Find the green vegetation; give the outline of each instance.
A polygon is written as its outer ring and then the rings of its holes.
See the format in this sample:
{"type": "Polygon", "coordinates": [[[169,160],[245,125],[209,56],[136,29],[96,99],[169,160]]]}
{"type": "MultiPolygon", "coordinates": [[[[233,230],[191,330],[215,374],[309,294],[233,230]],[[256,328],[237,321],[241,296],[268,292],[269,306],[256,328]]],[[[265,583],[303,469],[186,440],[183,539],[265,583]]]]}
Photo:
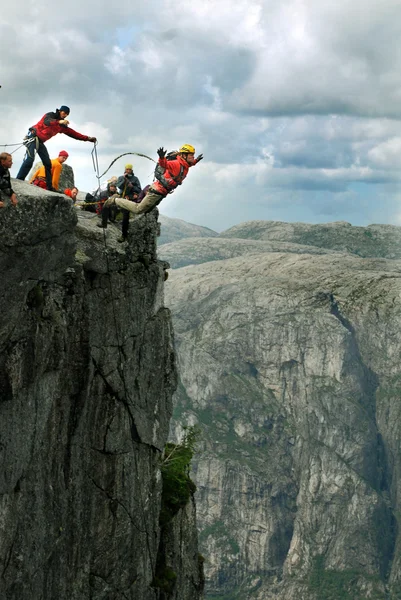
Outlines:
{"type": "Polygon", "coordinates": [[[392,585],[391,584],[390,593],[390,600],[399,600],[401,597],[401,582],[397,582],[392,585]]]}
{"type": "MultiPolygon", "coordinates": [[[[167,443],[163,455],[161,469],[163,487],[162,492],[162,502],[159,520],[161,528],[161,534],[156,565],[156,570],[152,585],[163,592],[168,599],[174,592],[177,576],[174,570],[167,564],[164,537],[168,529],[168,525],[181,508],[184,508],[196,488],[189,475],[190,471],[191,460],[195,452],[195,448],[200,436],[200,429],[195,426],[190,427],[184,427],[184,437],[180,444],[167,443]]],[[[204,558],[199,554],[198,561],[202,583],[204,558]]]]}
{"type": "Polygon", "coordinates": [[[239,546],[237,542],[232,536],[232,531],[221,521],[216,521],[210,525],[205,528],[200,532],[199,537],[200,542],[205,541],[210,535],[217,542],[221,550],[233,554],[239,554],[240,550],[239,546]]]}
{"type": "Polygon", "coordinates": [[[157,572],[152,583],[152,587],[158,588],[167,594],[172,594],[177,577],[176,573],[169,567],[165,565],[157,569],[157,572]]]}
{"type": "MultiPolygon", "coordinates": [[[[359,583],[360,579],[368,579],[372,582],[379,582],[377,577],[368,576],[364,573],[362,573],[355,569],[348,569],[341,571],[325,568],[324,556],[320,555],[315,557],[308,582],[310,590],[315,593],[318,600],[365,600],[366,594],[360,590],[359,583]]],[[[377,590],[376,594],[370,597],[375,600],[384,600],[384,596],[381,592],[377,590]]]]}
{"type": "Polygon", "coordinates": [[[165,449],[162,461],[161,471],[163,483],[162,500],[162,504],[160,516],[160,523],[162,527],[169,522],[180,509],[186,505],[190,497],[195,492],[196,487],[189,474],[191,461],[195,451],[195,448],[200,436],[200,429],[195,426],[184,428],[185,433],[182,442],[179,444],[167,443],[165,449]]]}

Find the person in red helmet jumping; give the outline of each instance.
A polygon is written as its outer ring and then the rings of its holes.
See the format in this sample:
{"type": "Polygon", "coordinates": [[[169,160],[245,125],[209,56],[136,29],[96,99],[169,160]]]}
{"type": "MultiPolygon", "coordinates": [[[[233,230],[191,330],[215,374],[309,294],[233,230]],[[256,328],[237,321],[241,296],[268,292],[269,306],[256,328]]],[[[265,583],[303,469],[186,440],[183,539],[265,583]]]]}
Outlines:
{"type": "Polygon", "coordinates": [[[59,133],[63,133],[75,139],[83,141],[96,142],[96,138],[82,134],[68,127],[69,123],[66,117],[69,115],[70,111],[69,107],[63,105],[54,112],[49,112],[44,115],[38,123],[29,128],[29,132],[25,139],[26,153],[24,160],[17,175],[17,179],[24,180],[32,167],[36,151],[39,155],[45,168],[46,180],[46,186],[48,190],[53,191],[51,168],[52,167],[49,155],[46,147],[44,143],[59,133]]]}
{"type": "MultiPolygon", "coordinates": [[[[65,150],[61,150],[57,158],[51,160],[52,184],[53,190],[58,190],[59,183],[60,177],[62,170],[63,164],[67,159],[69,155],[65,150]]],[[[45,168],[42,164],[36,171],[31,178],[30,183],[37,186],[42,188],[47,189],[46,180],[46,175],[45,168]]]]}
{"type": "Polygon", "coordinates": [[[111,198],[105,202],[102,213],[102,217],[103,227],[107,227],[107,219],[108,215],[107,208],[114,204],[135,214],[141,214],[149,212],[163,200],[168,194],[172,192],[181,184],[188,174],[189,168],[200,162],[203,158],[202,153],[195,158],[195,148],[189,144],[184,144],[179,150],[166,156],[167,151],[162,147],[157,150],[159,157],[158,163],[155,170],[155,180],[142,200],[138,203],[122,198],[111,198]]]}

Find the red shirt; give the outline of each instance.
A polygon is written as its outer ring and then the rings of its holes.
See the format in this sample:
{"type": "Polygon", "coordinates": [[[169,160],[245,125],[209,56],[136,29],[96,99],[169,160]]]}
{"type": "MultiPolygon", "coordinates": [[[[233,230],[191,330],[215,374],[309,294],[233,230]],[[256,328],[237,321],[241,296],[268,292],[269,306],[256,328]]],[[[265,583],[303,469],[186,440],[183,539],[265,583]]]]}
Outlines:
{"type": "Polygon", "coordinates": [[[60,125],[59,120],[61,119],[57,112],[49,112],[44,115],[39,122],[30,129],[35,131],[37,137],[43,142],[45,142],[55,136],[56,134],[61,133],[68,135],[70,137],[83,141],[87,141],[89,136],[77,132],[65,125],[60,125]]]}
{"type": "Polygon", "coordinates": [[[152,184],[152,188],[161,193],[166,195],[173,190],[179,185],[181,185],[182,181],[186,178],[190,165],[179,154],[174,160],[168,160],[165,158],[159,158],[158,164],[164,171],[162,175],[160,175],[160,179],[156,179],[152,184]]]}

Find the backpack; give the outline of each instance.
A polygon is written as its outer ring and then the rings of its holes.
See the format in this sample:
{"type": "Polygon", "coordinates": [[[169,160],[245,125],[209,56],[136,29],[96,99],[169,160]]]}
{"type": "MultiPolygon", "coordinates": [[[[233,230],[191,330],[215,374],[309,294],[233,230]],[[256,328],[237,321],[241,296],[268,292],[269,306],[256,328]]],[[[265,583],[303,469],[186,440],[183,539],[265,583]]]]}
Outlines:
{"type": "MultiPolygon", "coordinates": [[[[157,164],[155,169],[154,176],[166,189],[170,189],[169,185],[166,181],[164,177],[164,172],[165,174],[166,169],[159,164],[157,164]]],[[[167,161],[175,160],[180,152],[176,151],[171,151],[165,157],[167,161]]],[[[183,166],[181,166],[179,175],[175,177],[171,177],[176,183],[177,185],[181,185],[182,181],[181,180],[182,174],[184,170],[183,166]]]]}

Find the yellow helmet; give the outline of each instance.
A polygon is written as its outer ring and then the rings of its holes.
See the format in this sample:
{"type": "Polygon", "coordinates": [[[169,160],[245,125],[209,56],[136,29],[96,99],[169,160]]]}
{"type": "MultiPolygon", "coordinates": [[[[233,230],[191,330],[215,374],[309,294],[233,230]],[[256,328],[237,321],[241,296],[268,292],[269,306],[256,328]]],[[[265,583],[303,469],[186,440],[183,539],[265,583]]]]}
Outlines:
{"type": "Polygon", "coordinates": [[[179,153],[186,154],[184,153],[193,154],[195,153],[195,149],[192,145],[188,144],[184,144],[179,150],[179,153]]]}

